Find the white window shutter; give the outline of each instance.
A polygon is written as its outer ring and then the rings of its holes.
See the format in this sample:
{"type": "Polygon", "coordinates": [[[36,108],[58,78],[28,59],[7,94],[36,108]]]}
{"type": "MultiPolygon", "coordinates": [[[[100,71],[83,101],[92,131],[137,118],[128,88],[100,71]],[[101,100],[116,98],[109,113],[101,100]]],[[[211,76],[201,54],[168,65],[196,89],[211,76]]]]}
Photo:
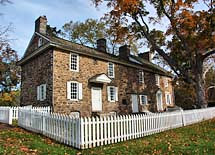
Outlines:
{"type": "Polygon", "coordinates": [[[40,100],[40,86],[37,86],[37,100],[40,100]]]}
{"type": "Polygon", "coordinates": [[[118,101],[118,87],[115,87],[115,101],[118,101]]]}
{"type": "Polygon", "coordinates": [[[111,101],[110,92],[110,86],[107,86],[107,91],[108,101],[111,101]]]}
{"type": "Polygon", "coordinates": [[[79,83],[78,89],[79,91],[78,96],[79,94],[79,98],[80,100],[83,99],[83,94],[82,87],[82,83],[79,83]]]}
{"type": "Polygon", "coordinates": [[[42,90],[41,92],[42,86],[41,84],[39,87],[39,97],[41,102],[43,100],[42,95],[42,90]]]}
{"type": "Polygon", "coordinates": [[[71,82],[67,82],[67,99],[71,99],[71,82]]]}
{"type": "Polygon", "coordinates": [[[141,105],[142,103],[142,95],[139,95],[139,101],[141,105]]]}
{"type": "Polygon", "coordinates": [[[44,84],[44,101],[46,98],[46,84],[44,84]]]}

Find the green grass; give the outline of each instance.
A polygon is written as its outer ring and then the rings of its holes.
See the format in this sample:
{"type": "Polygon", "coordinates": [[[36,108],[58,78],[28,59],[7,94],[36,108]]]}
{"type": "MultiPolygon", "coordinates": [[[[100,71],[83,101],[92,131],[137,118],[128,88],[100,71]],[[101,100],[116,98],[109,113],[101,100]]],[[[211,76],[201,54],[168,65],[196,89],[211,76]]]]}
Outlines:
{"type": "Polygon", "coordinates": [[[59,144],[51,140],[40,135],[34,134],[23,130],[18,128],[14,128],[10,130],[6,130],[0,131],[0,154],[38,154],[44,155],[49,154],[57,155],[72,154],[94,154],[98,155],[103,154],[126,154],[130,155],[149,154],[198,154],[207,154],[211,155],[215,154],[215,119],[207,121],[197,124],[185,127],[172,130],[142,138],[119,143],[85,150],[81,151],[70,147],[59,144]]]}

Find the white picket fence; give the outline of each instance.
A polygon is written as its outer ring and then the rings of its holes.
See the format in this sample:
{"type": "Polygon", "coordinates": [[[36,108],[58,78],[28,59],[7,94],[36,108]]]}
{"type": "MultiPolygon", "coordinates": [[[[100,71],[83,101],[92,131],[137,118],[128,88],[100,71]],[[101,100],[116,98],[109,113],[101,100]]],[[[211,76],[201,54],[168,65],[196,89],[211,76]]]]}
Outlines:
{"type": "Polygon", "coordinates": [[[30,109],[34,111],[41,112],[50,113],[51,111],[51,107],[35,107],[29,106],[25,106],[23,107],[9,107],[11,108],[13,112],[13,116],[12,116],[14,120],[17,120],[18,118],[18,110],[21,109],[30,109]]]}
{"type": "Polygon", "coordinates": [[[133,115],[111,116],[96,117],[76,118],[60,114],[54,114],[42,113],[24,109],[19,110],[18,122],[19,126],[32,131],[43,134],[62,143],[81,149],[84,149],[124,141],[138,138],[157,133],[167,130],[188,125],[191,124],[210,119],[215,117],[215,108],[209,108],[205,109],[192,110],[175,112],[152,114],[147,115],[141,114],[133,115]]]}
{"type": "Polygon", "coordinates": [[[49,107],[34,107],[30,106],[20,107],[14,107],[0,106],[0,122],[8,124],[12,124],[12,120],[17,120],[18,118],[18,110],[21,109],[31,109],[33,111],[42,112],[49,113],[51,112],[51,108],[49,107]]]}
{"type": "Polygon", "coordinates": [[[12,110],[8,107],[0,107],[0,122],[8,124],[12,124],[12,110]]]}
{"type": "Polygon", "coordinates": [[[58,141],[65,144],[76,147],[76,148],[80,148],[80,120],[79,118],[75,118],[67,115],[52,113],[39,112],[25,109],[21,109],[20,111],[19,109],[18,124],[19,126],[28,130],[35,131],[33,132],[40,133],[58,141]]]}

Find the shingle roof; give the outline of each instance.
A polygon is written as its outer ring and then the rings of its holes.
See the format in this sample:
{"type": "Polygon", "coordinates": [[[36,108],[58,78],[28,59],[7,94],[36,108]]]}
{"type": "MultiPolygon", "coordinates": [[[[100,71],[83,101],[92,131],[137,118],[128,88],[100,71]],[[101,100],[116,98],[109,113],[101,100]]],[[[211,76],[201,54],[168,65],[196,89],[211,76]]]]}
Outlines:
{"type": "MultiPolygon", "coordinates": [[[[107,53],[102,52],[90,47],[81,45],[55,36],[51,36],[39,34],[40,35],[48,39],[50,46],[53,46],[67,51],[71,51],[76,53],[84,55],[101,59],[110,61],[121,64],[126,65],[140,69],[142,69],[146,71],[151,72],[158,74],[160,74],[166,76],[173,77],[173,75],[167,71],[157,65],[154,64],[140,57],[132,55],[130,57],[136,60],[136,61],[125,60],[117,56],[107,53]]],[[[22,64],[24,61],[25,57],[21,59],[19,64],[22,64]]]]}

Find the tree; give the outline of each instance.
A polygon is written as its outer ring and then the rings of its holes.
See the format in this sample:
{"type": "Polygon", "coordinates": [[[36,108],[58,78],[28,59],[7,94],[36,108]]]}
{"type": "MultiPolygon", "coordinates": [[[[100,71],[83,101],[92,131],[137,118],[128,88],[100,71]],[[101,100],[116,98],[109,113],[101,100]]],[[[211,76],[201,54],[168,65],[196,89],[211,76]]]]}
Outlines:
{"type": "MultiPolygon", "coordinates": [[[[138,34],[147,41],[151,48],[157,52],[168,64],[177,76],[186,82],[194,85],[197,101],[197,105],[202,108],[206,107],[206,102],[203,75],[203,62],[211,55],[215,53],[215,16],[214,1],[210,0],[112,0],[107,2],[107,6],[111,11],[105,15],[107,19],[112,22],[112,26],[115,30],[120,25],[127,26],[130,30],[138,34]],[[164,22],[168,25],[166,29],[160,30],[160,36],[165,38],[161,45],[158,40],[160,38],[153,37],[150,22],[154,23],[156,27],[155,31],[158,31],[160,23],[164,22]],[[152,8],[147,6],[152,6],[156,13],[152,12],[152,8]],[[201,8],[197,7],[200,3],[201,8]]],[[[103,0],[92,0],[97,6],[105,1],[103,0]]]]}
{"type": "Polygon", "coordinates": [[[105,24],[102,22],[97,21],[99,20],[87,19],[86,21],[82,22],[75,22],[71,21],[68,23],[64,24],[63,29],[64,33],[62,34],[70,40],[74,42],[79,43],[83,45],[88,45],[93,47],[96,48],[96,40],[99,38],[103,38],[105,33],[105,24]]]}
{"type": "Polygon", "coordinates": [[[110,25],[108,21],[104,22],[102,20],[88,19],[86,21],[82,22],[75,22],[71,21],[63,25],[62,36],[68,38],[70,41],[78,43],[83,45],[87,45],[91,47],[96,48],[96,43],[97,39],[104,38],[106,38],[107,42],[107,49],[109,53],[116,54],[118,48],[123,44],[128,44],[130,45],[133,52],[137,53],[137,48],[142,46],[138,43],[137,38],[137,37],[131,35],[126,35],[122,37],[117,37],[121,34],[119,33],[125,31],[122,27],[120,31],[118,31],[118,34],[112,33],[114,32],[110,29],[110,25]]]}
{"type": "Polygon", "coordinates": [[[0,26],[0,91],[1,93],[6,92],[10,92],[16,87],[19,82],[20,76],[20,69],[16,64],[18,60],[18,56],[16,51],[11,48],[10,45],[11,39],[9,39],[8,34],[11,28],[10,24],[9,26],[6,27],[0,26]]]}

